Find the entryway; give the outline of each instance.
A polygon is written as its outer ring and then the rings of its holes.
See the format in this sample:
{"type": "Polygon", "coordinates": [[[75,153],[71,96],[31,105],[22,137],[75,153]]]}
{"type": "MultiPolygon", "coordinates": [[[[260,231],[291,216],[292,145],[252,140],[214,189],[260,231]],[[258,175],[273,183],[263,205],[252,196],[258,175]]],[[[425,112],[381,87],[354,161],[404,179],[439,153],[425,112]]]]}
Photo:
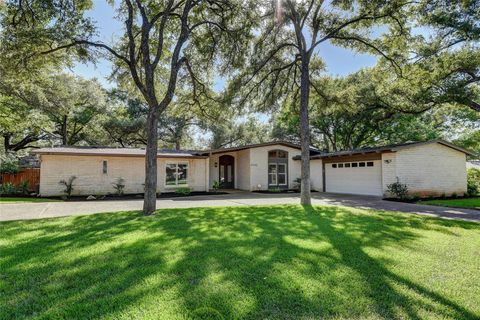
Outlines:
{"type": "Polygon", "coordinates": [[[229,155],[223,155],[219,157],[219,179],[220,187],[223,189],[233,189],[235,184],[234,183],[234,164],[235,160],[233,156],[229,155]]]}

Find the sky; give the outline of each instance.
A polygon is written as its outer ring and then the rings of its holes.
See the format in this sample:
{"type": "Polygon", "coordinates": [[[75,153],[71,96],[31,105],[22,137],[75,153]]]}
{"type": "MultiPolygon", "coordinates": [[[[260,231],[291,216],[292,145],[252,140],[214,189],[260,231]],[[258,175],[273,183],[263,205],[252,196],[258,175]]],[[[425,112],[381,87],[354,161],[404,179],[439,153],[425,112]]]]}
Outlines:
{"type": "MultiPolygon", "coordinates": [[[[353,51],[334,46],[326,42],[318,47],[319,54],[326,64],[327,68],[327,73],[333,76],[344,76],[359,70],[365,67],[369,67],[375,65],[377,58],[371,55],[355,53],[353,51]]],[[[88,12],[88,16],[95,20],[99,32],[99,36],[98,40],[108,44],[112,44],[112,39],[121,34],[122,30],[122,21],[115,19],[115,9],[103,0],[94,0],[94,8],[88,12]]],[[[95,65],[91,63],[86,64],[78,63],[70,70],[77,75],[90,79],[94,78],[98,79],[103,86],[107,88],[114,88],[114,83],[109,82],[107,78],[110,74],[112,69],[110,62],[104,59],[100,59],[95,65]]],[[[220,90],[223,86],[223,80],[216,81],[216,90],[220,90]]]]}

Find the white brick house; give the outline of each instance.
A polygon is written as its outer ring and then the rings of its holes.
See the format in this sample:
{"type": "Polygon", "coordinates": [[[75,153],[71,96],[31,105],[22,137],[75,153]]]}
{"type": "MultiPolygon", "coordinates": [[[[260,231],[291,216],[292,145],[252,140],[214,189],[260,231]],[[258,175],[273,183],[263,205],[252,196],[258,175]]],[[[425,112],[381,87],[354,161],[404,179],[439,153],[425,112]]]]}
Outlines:
{"type": "MultiPolygon", "coordinates": [[[[380,196],[384,195],[388,185],[397,179],[408,186],[410,192],[422,195],[462,194],[466,192],[466,157],[470,152],[441,140],[411,143],[330,153],[321,153],[315,149],[311,150],[311,168],[312,188],[318,191],[373,195],[380,196]]],[[[295,180],[300,177],[300,146],[283,141],[212,150],[190,151],[158,151],[157,192],[173,191],[180,187],[188,187],[195,191],[206,191],[212,188],[215,181],[220,182],[223,188],[247,190],[290,189],[295,187],[295,180]]],[[[72,176],[76,176],[74,194],[81,195],[114,193],[113,183],[120,177],[125,179],[125,193],[143,193],[145,149],[109,148],[63,148],[44,148],[33,151],[41,158],[40,191],[41,196],[61,195],[63,187],[57,183],[72,176]]]]}

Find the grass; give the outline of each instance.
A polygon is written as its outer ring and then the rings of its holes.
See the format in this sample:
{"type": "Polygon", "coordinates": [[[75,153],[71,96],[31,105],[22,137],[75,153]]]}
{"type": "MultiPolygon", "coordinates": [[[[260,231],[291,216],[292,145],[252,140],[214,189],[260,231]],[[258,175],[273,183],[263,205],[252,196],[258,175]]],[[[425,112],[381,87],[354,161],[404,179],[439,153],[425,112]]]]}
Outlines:
{"type": "Polygon", "coordinates": [[[3,203],[31,203],[50,202],[57,202],[62,200],[60,200],[43,198],[21,197],[0,197],[0,204],[3,203]]]}
{"type": "Polygon", "coordinates": [[[467,208],[480,209],[480,197],[475,197],[477,198],[456,199],[440,200],[430,200],[420,201],[421,204],[426,204],[430,205],[443,206],[450,207],[467,208]]]}
{"type": "Polygon", "coordinates": [[[0,223],[0,319],[338,319],[480,319],[480,223],[446,220],[396,213],[338,207],[265,206],[261,207],[244,207],[177,209],[160,210],[155,216],[145,217],[136,211],[86,216],[0,223]]]}

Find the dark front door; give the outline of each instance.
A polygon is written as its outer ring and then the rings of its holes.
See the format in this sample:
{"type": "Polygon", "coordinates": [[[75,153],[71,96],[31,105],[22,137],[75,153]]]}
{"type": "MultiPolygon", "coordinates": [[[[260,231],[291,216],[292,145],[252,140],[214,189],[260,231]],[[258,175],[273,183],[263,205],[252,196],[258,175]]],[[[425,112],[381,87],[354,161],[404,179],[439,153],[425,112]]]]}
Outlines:
{"type": "Polygon", "coordinates": [[[234,187],[234,157],[229,155],[224,155],[219,157],[219,179],[220,187],[222,188],[229,189],[233,189],[234,187]]]}

